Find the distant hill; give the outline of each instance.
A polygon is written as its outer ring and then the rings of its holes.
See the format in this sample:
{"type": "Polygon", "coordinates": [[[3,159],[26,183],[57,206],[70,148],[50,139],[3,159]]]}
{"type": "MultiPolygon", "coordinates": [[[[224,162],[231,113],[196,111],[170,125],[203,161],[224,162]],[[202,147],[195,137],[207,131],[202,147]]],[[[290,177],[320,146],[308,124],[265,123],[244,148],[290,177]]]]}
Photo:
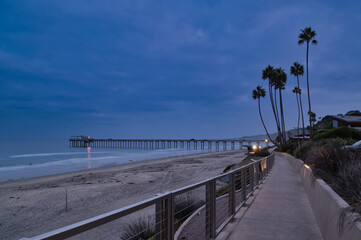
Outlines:
{"type": "MultiPolygon", "coordinates": [[[[268,139],[268,136],[265,134],[261,134],[261,135],[246,136],[234,138],[232,139],[236,140],[257,140],[268,139]]],[[[273,140],[274,139],[277,137],[277,133],[274,133],[270,134],[270,136],[273,140]]]]}
{"type": "MultiPolygon", "coordinates": [[[[257,140],[268,139],[268,136],[265,134],[259,134],[261,135],[246,136],[235,138],[232,139],[239,140],[257,140]]],[[[287,138],[296,136],[298,133],[297,129],[290,129],[292,130],[287,130],[286,133],[287,138]]],[[[272,140],[275,140],[278,135],[277,133],[271,133],[270,136],[272,140]]],[[[302,129],[300,129],[300,134],[302,134],[302,129]]],[[[308,131],[309,130],[306,130],[306,134],[308,131]]]]}

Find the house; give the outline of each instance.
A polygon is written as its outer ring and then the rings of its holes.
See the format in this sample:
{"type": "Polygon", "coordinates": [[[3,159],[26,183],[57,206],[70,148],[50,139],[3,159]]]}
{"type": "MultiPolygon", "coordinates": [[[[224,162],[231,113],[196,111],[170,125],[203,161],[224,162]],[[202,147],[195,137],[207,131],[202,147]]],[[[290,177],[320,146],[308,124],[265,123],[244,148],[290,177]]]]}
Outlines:
{"type": "Polygon", "coordinates": [[[345,126],[354,128],[360,131],[361,131],[361,113],[358,111],[354,111],[354,112],[343,115],[342,114],[334,115],[332,117],[332,126],[335,127],[345,126]]]}

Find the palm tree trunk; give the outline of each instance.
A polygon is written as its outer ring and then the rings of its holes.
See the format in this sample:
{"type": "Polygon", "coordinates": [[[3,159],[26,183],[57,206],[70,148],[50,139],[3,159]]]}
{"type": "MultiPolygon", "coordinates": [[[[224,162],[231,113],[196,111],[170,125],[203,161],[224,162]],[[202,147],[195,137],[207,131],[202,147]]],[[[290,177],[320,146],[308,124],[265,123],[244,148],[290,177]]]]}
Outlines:
{"type": "Polygon", "coordinates": [[[313,128],[311,118],[311,111],[312,113],[311,106],[310,94],[309,85],[309,77],[308,62],[309,46],[309,42],[307,42],[307,46],[306,59],[307,75],[307,89],[308,95],[309,111],[309,119],[310,133],[311,137],[313,133],[313,128]]]}
{"type": "Polygon", "coordinates": [[[272,108],[276,123],[277,129],[279,129],[279,124],[277,120],[277,117],[275,108],[275,104],[273,94],[273,90],[271,85],[269,81],[269,92],[271,104],[272,108]]]}
{"type": "Polygon", "coordinates": [[[260,98],[258,98],[258,105],[260,118],[262,123],[267,135],[269,140],[275,145],[278,145],[274,143],[269,134],[266,127],[264,122],[263,119],[261,112],[260,103],[260,98]]]}
{"type": "Polygon", "coordinates": [[[274,88],[274,97],[275,105],[276,117],[276,121],[278,133],[278,135],[280,139],[279,139],[282,144],[283,142],[283,138],[281,125],[279,117],[278,109],[277,98],[277,90],[278,89],[274,88]]]}
{"type": "Polygon", "coordinates": [[[280,107],[281,123],[282,130],[283,142],[284,140],[283,144],[287,143],[286,142],[285,127],[284,115],[283,108],[283,103],[282,99],[281,88],[279,90],[280,103],[280,107]]]}
{"type": "Polygon", "coordinates": [[[278,89],[274,88],[274,95],[275,105],[276,117],[277,125],[280,129],[280,124],[281,126],[280,122],[278,109],[277,98],[277,90],[278,89]]]}
{"type": "Polygon", "coordinates": [[[298,97],[298,93],[296,91],[296,95],[295,93],[297,102],[298,110],[298,122],[297,127],[298,137],[297,140],[298,138],[298,142],[299,144],[299,139],[300,131],[299,133],[300,118],[300,109],[298,97]]]}
{"type": "MultiPolygon", "coordinates": [[[[301,97],[301,93],[300,91],[299,96],[300,106],[302,119],[302,123],[303,131],[302,130],[303,136],[303,141],[305,137],[305,135],[304,137],[305,133],[304,119],[303,110],[301,97]]],[[[300,90],[299,83],[299,78],[297,75],[297,79],[298,87],[300,90]]]]}

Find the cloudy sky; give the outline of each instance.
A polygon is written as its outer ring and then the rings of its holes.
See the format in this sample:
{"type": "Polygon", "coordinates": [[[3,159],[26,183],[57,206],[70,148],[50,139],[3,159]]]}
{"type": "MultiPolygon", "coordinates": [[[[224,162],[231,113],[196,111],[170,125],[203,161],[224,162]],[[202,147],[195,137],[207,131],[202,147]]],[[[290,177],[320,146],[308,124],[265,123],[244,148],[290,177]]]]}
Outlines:
{"type": "MultiPolygon", "coordinates": [[[[225,138],[264,133],[258,114],[257,103],[252,99],[251,92],[258,85],[268,86],[261,79],[262,71],[268,64],[285,69],[288,75],[285,96],[286,127],[290,129],[297,125],[297,111],[296,98],[291,91],[297,82],[289,73],[290,66],[296,61],[306,64],[306,46],[297,44],[299,32],[303,28],[310,25],[317,33],[318,45],[310,47],[310,81],[312,106],[318,117],[330,114],[344,113],[353,109],[361,109],[361,1],[183,1],[119,0],[109,1],[71,0],[25,1],[2,0],[0,4],[0,139],[61,139],[80,134],[109,138],[225,138]]],[[[275,128],[267,96],[262,102],[262,110],[271,133],[275,128]]],[[[301,80],[305,110],[307,108],[306,81],[304,76],[301,80]]]]}

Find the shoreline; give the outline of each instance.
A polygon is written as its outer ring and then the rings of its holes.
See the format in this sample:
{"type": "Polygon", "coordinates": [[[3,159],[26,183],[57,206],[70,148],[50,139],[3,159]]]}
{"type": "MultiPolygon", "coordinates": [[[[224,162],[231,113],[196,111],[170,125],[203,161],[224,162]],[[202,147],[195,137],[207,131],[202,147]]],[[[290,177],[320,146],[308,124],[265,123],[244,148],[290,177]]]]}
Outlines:
{"type": "Polygon", "coordinates": [[[237,151],[243,151],[241,150],[228,150],[230,151],[209,152],[197,153],[175,156],[171,156],[155,158],[139,160],[140,161],[129,161],[125,163],[108,166],[105,166],[87,169],[71,171],[68,172],[52,174],[40,176],[25,178],[15,179],[11,179],[4,181],[0,181],[0,188],[8,183],[10,184],[12,183],[16,184],[18,183],[32,181],[36,182],[37,181],[48,180],[52,178],[56,178],[60,177],[71,176],[75,174],[80,174],[84,173],[84,174],[92,172],[99,172],[118,169],[118,168],[135,166],[135,164],[144,164],[145,162],[149,162],[149,163],[170,159],[185,158],[189,156],[193,156],[196,157],[199,155],[204,155],[224,152],[237,151]]]}
{"type": "Polygon", "coordinates": [[[162,190],[162,192],[174,190],[220,174],[229,165],[241,162],[246,156],[246,150],[228,151],[204,153],[143,161],[108,167],[84,170],[68,173],[4,182],[0,183],[0,231],[5,239],[18,239],[22,237],[31,237],[110,211],[141,201],[154,196],[162,190]],[[67,191],[68,197],[68,211],[65,211],[65,195],[67,191]],[[162,181],[167,184],[161,186],[162,181]]]}

